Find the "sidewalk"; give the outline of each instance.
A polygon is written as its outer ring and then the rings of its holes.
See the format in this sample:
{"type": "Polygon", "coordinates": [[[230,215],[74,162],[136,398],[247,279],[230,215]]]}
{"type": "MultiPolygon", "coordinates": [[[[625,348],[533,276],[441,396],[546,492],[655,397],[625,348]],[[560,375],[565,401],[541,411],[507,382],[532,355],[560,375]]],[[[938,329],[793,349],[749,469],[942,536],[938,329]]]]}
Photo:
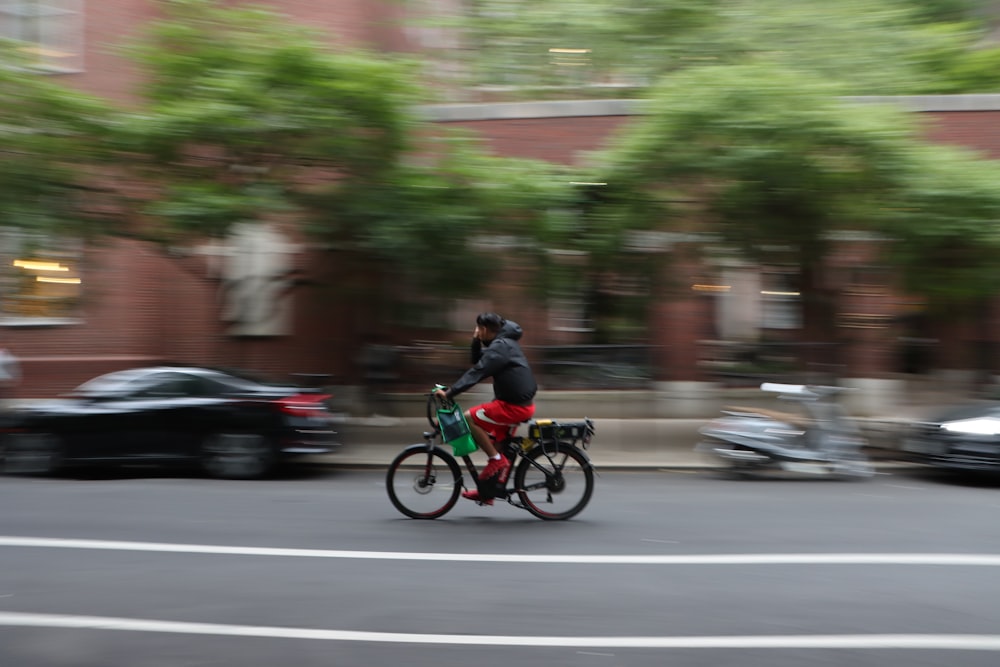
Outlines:
{"type": "MultiPolygon", "coordinates": [[[[697,418],[617,418],[593,417],[596,433],[587,453],[598,469],[704,469],[718,467],[716,461],[693,450],[700,439],[699,428],[721,413],[714,407],[697,418]]],[[[910,423],[926,418],[946,405],[968,402],[971,397],[944,384],[927,381],[913,384],[902,398],[883,415],[856,418],[869,446],[866,452],[879,469],[911,468],[917,465],[904,460],[900,455],[902,434],[910,423]]],[[[405,446],[423,441],[422,434],[430,428],[425,417],[346,417],[336,426],[343,446],[333,454],[313,458],[317,463],[341,467],[362,467],[384,469],[405,446]]],[[[754,394],[751,388],[751,397],[774,404],[770,394],[754,394]]],[[[737,404],[750,404],[744,395],[737,399],[737,404]]],[[[571,406],[570,414],[587,414],[571,406]]],[[[723,404],[732,404],[727,396],[723,404]]],[[[483,454],[474,455],[479,462],[483,454]]],[[[547,414],[554,413],[550,406],[547,414]]]]}
{"type": "MultiPolygon", "coordinates": [[[[587,451],[596,468],[606,470],[682,469],[704,469],[718,467],[713,460],[693,450],[700,439],[698,431],[708,420],[704,419],[594,419],[596,433],[587,451]]],[[[343,445],[337,452],[327,455],[310,457],[310,461],[335,467],[384,469],[406,445],[423,442],[422,433],[430,428],[424,418],[373,417],[347,420],[338,427],[343,445]]],[[[898,435],[905,420],[859,420],[869,440],[873,460],[879,468],[909,466],[895,458],[898,435]]],[[[474,459],[483,455],[473,454],[474,459]]]]}

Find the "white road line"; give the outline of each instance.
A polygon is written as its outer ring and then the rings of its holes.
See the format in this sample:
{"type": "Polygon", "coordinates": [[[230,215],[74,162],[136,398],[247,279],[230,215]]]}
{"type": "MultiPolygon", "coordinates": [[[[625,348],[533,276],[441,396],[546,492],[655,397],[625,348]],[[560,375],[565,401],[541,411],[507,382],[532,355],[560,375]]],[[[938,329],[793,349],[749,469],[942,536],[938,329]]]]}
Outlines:
{"type": "Polygon", "coordinates": [[[315,640],[390,643],[589,648],[744,649],[882,649],[1000,651],[1000,635],[948,634],[795,635],[751,636],[607,636],[601,637],[428,634],[333,630],[304,628],[177,622],[93,616],[0,612],[0,626],[75,629],[315,640]]]}
{"type": "Polygon", "coordinates": [[[561,555],[438,553],[332,550],[186,544],[78,539],[0,536],[0,547],[21,547],[106,550],[279,557],[460,562],[487,562],[551,564],[699,565],[919,565],[1000,567],[1000,555],[989,554],[933,553],[805,553],[638,555],[561,555]]]}

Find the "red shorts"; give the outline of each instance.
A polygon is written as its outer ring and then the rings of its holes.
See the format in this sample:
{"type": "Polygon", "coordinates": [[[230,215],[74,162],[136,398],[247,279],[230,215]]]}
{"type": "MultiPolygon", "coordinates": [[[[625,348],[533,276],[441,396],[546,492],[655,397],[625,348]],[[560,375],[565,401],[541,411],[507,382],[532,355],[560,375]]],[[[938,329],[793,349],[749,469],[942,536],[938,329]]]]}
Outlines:
{"type": "Polygon", "coordinates": [[[513,433],[513,427],[522,422],[530,420],[535,412],[535,405],[519,406],[495,399],[495,400],[470,408],[467,413],[470,420],[489,434],[494,441],[501,442],[513,433]]]}

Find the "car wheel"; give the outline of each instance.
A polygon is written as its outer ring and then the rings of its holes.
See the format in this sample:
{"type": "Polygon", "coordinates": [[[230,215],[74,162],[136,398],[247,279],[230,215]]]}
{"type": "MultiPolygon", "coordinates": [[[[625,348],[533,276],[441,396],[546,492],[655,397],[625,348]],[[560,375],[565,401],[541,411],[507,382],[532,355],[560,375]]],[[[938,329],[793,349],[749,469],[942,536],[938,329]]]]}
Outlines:
{"type": "Polygon", "coordinates": [[[0,469],[6,474],[41,475],[51,475],[57,472],[62,466],[64,455],[63,441],[57,435],[49,433],[10,433],[4,440],[3,455],[0,461],[0,469]]]}
{"type": "Polygon", "coordinates": [[[276,461],[275,451],[269,439],[263,435],[251,433],[221,433],[208,436],[202,444],[201,457],[203,468],[214,477],[230,479],[255,479],[263,477],[271,471],[276,461]]]}

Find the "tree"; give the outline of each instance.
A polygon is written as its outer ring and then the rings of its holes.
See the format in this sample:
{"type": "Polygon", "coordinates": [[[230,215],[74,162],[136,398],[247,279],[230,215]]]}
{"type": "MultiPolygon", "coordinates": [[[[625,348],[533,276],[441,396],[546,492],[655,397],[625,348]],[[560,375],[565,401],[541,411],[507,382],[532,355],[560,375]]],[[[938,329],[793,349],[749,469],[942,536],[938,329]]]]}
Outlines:
{"type": "MultiPolygon", "coordinates": [[[[532,267],[523,275],[527,284],[541,286],[549,274],[544,271],[545,248],[567,244],[573,233],[573,221],[568,209],[574,195],[566,169],[540,161],[491,156],[471,137],[445,131],[429,141],[420,159],[404,162],[378,182],[361,189],[333,188],[305,197],[313,231],[321,237],[336,238],[360,251],[365,261],[376,260],[393,283],[434,298],[442,296],[457,297],[476,295],[506,263],[532,267]]],[[[397,287],[390,294],[406,294],[397,287]]]]}
{"type": "MultiPolygon", "coordinates": [[[[259,221],[286,222],[337,248],[358,267],[376,267],[384,277],[402,276],[411,293],[433,299],[474,294],[496,269],[512,258],[533,266],[529,284],[543,284],[544,248],[572,235],[568,212],[573,189],[564,169],[543,162],[497,158],[471,140],[419,121],[412,111],[420,99],[412,62],[356,50],[322,48],[316,35],[263,8],[233,8],[212,0],[169,0],[163,4],[166,16],[125,49],[141,64],[146,75],[137,107],[126,112],[71,90],[31,70],[15,44],[0,44],[0,88],[6,102],[0,111],[5,157],[0,163],[0,210],[5,224],[68,236],[134,235],[166,245],[193,244],[224,235],[237,223],[259,221]],[[511,247],[498,254],[497,238],[511,247]]],[[[395,285],[357,280],[358,285],[375,290],[362,298],[406,296],[395,285]]]]}
{"type": "Polygon", "coordinates": [[[897,109],[851,102],[838,94],[841,89],[786,71],[756,66],[705,68],[672,75],[650,95],[648,115],[626,129],[615,146],[601,156],[603,178],[619,195],[606,204],[626,226],[646,228],[653,225],[702,233],[711,252],[735,250],[738,257],[759,265],[793,267],[798,275],[805,335],[811,340],[835,340],[833,313],[820,278],[837,233],[851,230],[879,234],[887,241],[883,262],[899,270],[897,287],[926,300],[931,314],[950,319],[973,312],[1000,290],[1000,269],[994,259],[1000,251],[1000,165],[970,152],[923,142],[915,117],[897,109]]]}
{"type": "MultiPolygon", "coordinates": [[[[570,90],[573,97],[579,96],[589,83],[614,83],[627,80],[630,85],[644,85],[661,66],[655,63],[674,63],[680,54],[675,47],[677,38],[687,32],[696,31],[716,19],[720,0],[594,0],[584,3],[567,0],[545,0],[530,2],[515,0],[478,0],[462,3],[461,10],[442,14],[438,4],[424,0],[407,0],[416,25],[445,31],[454,37],[446,48],[429,50],[428,56],[446,61],[453,60],[459,73],[460,86],[516,87],[530,97],[559,95],[559,90],[570,90]]],[[[427,76],[436,76],[432,69],[427,76]]]]}
{"type": "Polygon", "coordinates": [[[923,306],[908,321],[910,335],[962,342],[936,346],[934,364],[940,368],[970,368],[985,374],[995,370],[996,361],[981,343],[995,338],[992,328],[997,294],[1000,290],[1000,269],[995,260],[1000,252],[1000,164],[956,147],[928,145],[913,147],[908,168],[902,171],[899,192],[885,202],[879,227],[894,241],[888,247],[888,259],[897,268],[902,286],[912,294],[922,296],[923,306]],[[954,333],[970,326],[977,340],[955,337],[954,333]]]}
{"type": "Polygon", "coordinates": [[[145,68],[146,84],[143,91],[147,105],[129,116],[120,133],[118,148],[135,158],[143,176],[161,187],[161,193],[146,211],[166,223],[164,234],[179,230],[202,236],[224,233],[232,223],[298,211],[300,194],[317,187],[358,188],[381,179],[394,168],[405,148],[413,121],[408,111],[416,95],[408,82],[407,64],[368,54],[321,49],[306,30],[294,26],[263,9],[226,8],[209,0],[172,0],[166,4],[169,17],[152,25],[149,37],[133,45],[132,52],[145,68]]]}
{"type": "Polygon", "coordinates": [[[113,221],[108,209],[110,191],[97,175],[106,171],[109,155],[104,142],[114,127],[115,113],[109,106],[90,96],[59,86],[48,77],[32,70],[16,43],[0,41],[0,97],[5,101],[0,107],[0,137],[3,155],[0,159],[0,218],[5,226],[34,230],[44,234],[67,234],[75,236],[93,236],[107,230],[113,221]]]}
{"type": "Polygon", "coordinates": [[[901,170],[899,187],[881,210],[879,227],[895,241],[890,247],[890,260],[900,268],[903,286],[911,292],[923,296],[932,312],[953,314],[965,312],[1000,292],[1000,268],[995,260],[1000,251],[1000,163],[956,147],[933,145],[916,145],[907,156],[908,164],[901,170]]]}
{"type": "MultiPolygon", "coordinates": [[[[990,26],[976,14],[974,3],[940,3],[922,0],[884,0],[874,3],[863,0],[842,0],[835,3],[813,0],[789,4],[776,0],[746,0],[725,5],[719,19],[697,34],[685,35],[680,49],[687,55],[689,66],[757,63],[808,73],[817,78],[841,82],[847,95],[898,95],[967,92],[983,92],[1000,89],[1000,76],[985,70],[976,82],[989,87],[955,90],[954,71],[967,56],[983,50],[982,41],[990,26]]],[[[962,81],[971,84],[968,75],[962,81]]]]}
{"type": "MultiPolygon", "coordinates": [[[[851,94],[913,94],[1000,91],[1000,71],[995,67],[1000,51],[988,39],[992,20],[981,0],[802,0],[792,3],[782,0],[695,1],[687,0],[591,0],[583,5],[575,0],[481,0],[462,4],[466,11],[437,17],[430,8],[418,11],[419,21],[450,31],[453,43],[434,52],[439,59],[455,59],[454,67],[443,70],[452,78],[457,70],[464,86],[483,86],[490,92],[535,97],[624,96],[643,89],[666,74],[698,67],[758,63],[804,71],[822,78],[842,81],[851,94]]],[[[427,1],[411,0],[410,5],[419,7],[427,1]]]]}
{"type": "Polygon", "coordinates": [[[369,277],[374,266],[382,280],[356,280],[364,302],[473,294],[502,256],[474,242],[484,235],[516,237],[529,252],[535,241],[557,233],[558,211],[571,188],[559,169],[545,163],[492,157],[470,140],[453,137],[420,123],[412,111],[419,99],[410,62],[367,52],[323,49],[307,32],[262,9],[229,8],[209,0],[171,0],[168,17],[132,49],[147,70],[146,105],[124,122],[117,147],[134,158],[143,176],[159,188],[144,210],[163,241],[192,241],[223,234],[235,223],[251,220],[289,220],[338,251],[355,275],[369,277]]]}

